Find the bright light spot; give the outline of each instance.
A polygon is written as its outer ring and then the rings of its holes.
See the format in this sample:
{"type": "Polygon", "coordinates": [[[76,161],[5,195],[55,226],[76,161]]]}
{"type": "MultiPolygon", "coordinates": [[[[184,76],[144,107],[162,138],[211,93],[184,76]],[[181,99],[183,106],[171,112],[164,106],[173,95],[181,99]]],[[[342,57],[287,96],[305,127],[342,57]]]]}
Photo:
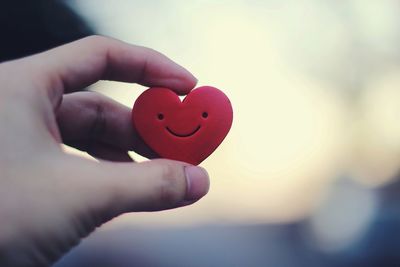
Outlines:
{"type": "MultiPolygon", "coordinates": [[[[212,181],[210,194],[194,207],[154,214],[137,214],[123,218],[129,223],[150,224],[186,224],[227,221],[251,223],[294,220],[310,214],[320,202],[321,192],[338,174],[360,166],[357,176],[368,177],[373,181],[392,176],[400,159],[400,124],[396,122],[399,106],[396,99],[400,99],[395,86],[399,81],[392,77],[387,81],[371,83],[361,102],[361,117],[354,112],[356,102],[343,92],[368,83],[368,74],[376,59],[370,51],[391,51],[385,38],[392,35],[393,29],[391,20],[395,11],[389,12],[387,3],[377,11],[380,15],[369,20],[367,14],[374,13],[376,4],[368,4],[364,7],[361,0],[343,4],[305,0],[297,2],[266,1],[251,5],[244,1],[157,1],[157,6],[151,1],[120,1],[118,5],[111,5],[106,1],[74,1],[83,14],[89,17],[102,33],[134,43],[151,47],[164,53],[194,73],[199,79],[199,85],[213,85],[225,91],[232,101],[234,109],[233,127],[227,138],[217,151],[202,164],[209,170],[212,181]],[[358,28],[366,40],[367,48],[361,45],[363,40],[356,40],[358,28]],[[354,19],[344,16],[344,7],[349,12],[354,9],[354,19]],[[388,11],[390,16],[382,21],[388,11]]],[[[144,88],[136,85],[106,82],[95,85],[96,89],[130,107],[144,88]]]]}
{"type": "Polygon", "coordinates": [[[310,218],[310,235],[312,240],[317,248],[325,251],[334,252],[342,251],[359,241],[367,229],[375,215],[377,200],[371,191],[358,188],[351,184],[346,184],[337,188],[332,193],[325,202],[314,215],[310,218]]]}
{"type": "Polygon", "coordinates": [[[400,125],[399,121],[400,115],[400,70],[396,69],[388,71],[384,74],[377,77],[373,77],[365,90],[360,102],[360,125],[357,143],[357,150],[354,156],[354,160],[355,164],[354,171],[358,180],[368,184],[376,185],[380,185],[389,181],[394,178],[399,169],[400,155],[400,125]]]}

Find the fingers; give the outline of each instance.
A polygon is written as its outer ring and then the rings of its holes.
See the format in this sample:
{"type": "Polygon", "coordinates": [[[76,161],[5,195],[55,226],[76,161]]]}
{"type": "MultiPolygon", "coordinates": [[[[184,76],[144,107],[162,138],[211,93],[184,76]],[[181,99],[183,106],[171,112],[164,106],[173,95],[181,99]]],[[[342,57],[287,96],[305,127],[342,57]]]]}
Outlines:
{"type": "Polygon", "coordinates": [[[25,59],[19,60],[29,66],[29,70],[35,70],[35,78],[40,77],[46,82],[45,86],[48,90],[53,103],[57,103],[58,100],[64,92],[70,92],[79,90],[99,80],[111,80],[127,82],[135,82],[147,86],[158,86],[170,88],[181,94],[186,94],[196,85],[196,78],[189,72],[162,54],[151,49],[143,47],[131,45],[114,39],[98,36],[91,36],[25,59]]]}
{"type": "Polygon", "coordinates": [[[97,93],[91,92],[80,92],[66,95],[65,95],[57,112],[57,120],[63,141],[66,144],[87,152],[92,155],[101,158],[115,161],[118,159],[128,160],[126,152],[132,150],[148,158],[153,158],[157,156],[143,141],[133,126],[131,119],[131,109],[107,97],[97,93]],[[121,153],[125,154],[123,157],[121,153]]]}
{"type": "Polygon", "coordinates": [[[88,189],[80,190],[80,195],[76,197],[82,204],[75,203],[76,206],[81,207],[86,204],[87,212],[95,214],[100,218],[111,218],[125,212],[142,211],[154,211],[174,208],[194,203],[201,198],[208,192],[209,186],[209,179],[205,170],[200,167],[190,165],[180,162],[165,160],[155,160],[146,162],[133,164],[100,162],[102,163],[87,162],[81,163],[74,169],[79,170],[79,175],[84,175],[87,177],[80,177],[79,182],[82,184],[76,187],[88,189]]]}
{"type": "Polygon", "coordinates": [[[90,146],[90,149],[86,151],[88,154],[98,159],[116,162],[132,162],[134,161],[130,156],[126,150],[122,150],[106,144],[100,143],[95,143],[90,146]]]}

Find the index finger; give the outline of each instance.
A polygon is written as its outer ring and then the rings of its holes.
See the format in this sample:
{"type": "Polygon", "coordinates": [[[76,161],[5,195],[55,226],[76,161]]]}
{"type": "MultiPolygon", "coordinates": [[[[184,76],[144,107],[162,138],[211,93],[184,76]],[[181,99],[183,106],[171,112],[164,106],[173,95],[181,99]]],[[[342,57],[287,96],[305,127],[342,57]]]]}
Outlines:
{"type": "Polygon", "coordinates": [[[36,70],[35,74],[42,78],[46,83],[45,88],[51,91],[49,95],[56,98],[60,98],[64,92],[71,92],[80,90],[99,80],[110,80],[137,83],[147,86],[158,86],[170,88],[180,94],[187,94],[196,84],[197,80],[191,73],[162,54],[154,50],[148,48],[132,45],[110,38],[99,36],[91,36],[25,59],[30,66],[30,70],[36,70]]]}

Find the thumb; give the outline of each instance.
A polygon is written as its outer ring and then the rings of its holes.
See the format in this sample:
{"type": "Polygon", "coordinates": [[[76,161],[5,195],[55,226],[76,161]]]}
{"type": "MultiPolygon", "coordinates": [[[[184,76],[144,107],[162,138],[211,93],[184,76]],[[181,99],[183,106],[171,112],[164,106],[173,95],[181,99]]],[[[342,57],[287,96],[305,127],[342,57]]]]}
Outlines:
{"type": "Polygon", "coordinates": [[[79,168],[80,175],[79,183],[83,183],[75,200],[80,202],[77,206],[81,207],[89,214],[93,214],[100,220],[96,224],[101,224],[108,220],[125,212],[144,211],[153,211],[169,209],[192,204],[204,196],[209,191],[209,178],[206,170],[200,167],[181,162],[159,159],[140,163],[122,163],[100,162],[102,163],[84,161],[79,168]]]}

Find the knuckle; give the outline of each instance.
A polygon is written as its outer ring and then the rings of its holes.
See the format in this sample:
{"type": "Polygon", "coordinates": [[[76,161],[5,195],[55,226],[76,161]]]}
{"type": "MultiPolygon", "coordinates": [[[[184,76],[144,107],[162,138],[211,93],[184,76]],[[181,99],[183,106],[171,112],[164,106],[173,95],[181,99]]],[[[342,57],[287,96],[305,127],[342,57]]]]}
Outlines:
{"type": "Polygon", "coordinates": [[[183,168],[176,165],[170,163],[162,164],[161,175],[161,184],[159,188],[159,201],[164,205],[170,206],[178,202],[183,197],[185,190],[183,190],[184,184],[184,179],[183,168]]]}
{"type": "Polygon", "coordinates": [[[96,107],[99,105],[104,105],[105,100],[103,95],[97,92],[93,91],[88,91],[84,92],[79,92],[79,94],[87,100],[88,104],[91,105],[91,108],[96,107]]]}
{"type": "Polygon", "coordinates": [[[104,51],[107,51],[109,47],[113,45],[114,42],[115,44],[115,40],[104,36],[98,35],[92,35],[82,39],[82,43],[86,46],[92,51],[96,52],[101,53],[104,51]]]}
{"type": "Polygon", "coordinates": [[[90,36],[83,38],[83,40],[91,44],[103,44],[108,41],[108,38],[105,37],[100,35],[90,35],[90,36]]]}
{"type": "Polygon", "coordinates": [[[146,58],[148,61],[152,59],[163,59],[167,57],[162,53],[154,49],[145,47],[145,52],[146,58]]]}
{"type": "Polygon", "coordinates": [[[157,55],[161,55],[161,53],[156,50],[152,48],[146,47],[144,47],[144,51],[145,53],[148,57],[157,55]]]}
{"type": "Polygon", "coordinates": [[[89,128],[89,137],[94,140],[101,139],[106,133],[107,126],[107,122],[105,112],[105,107],[103,106],[101,101],[102,101],[100,96],[94,96],[94,98],[98,98],[98,101],[94,101],[97,99],[92,99],[93,103],[92,101],[93,107],[92,105],[93,117],[92,122],[89,128]]]}
{"type": "Polygon", "coordinates": [[[166,57],[165,55],[158,51],[152,48],[143,46],[136,46],[144,56],[144,60],[149,61],[151,61],[151,59],[158,58],[162,58],[166,57]]]}

